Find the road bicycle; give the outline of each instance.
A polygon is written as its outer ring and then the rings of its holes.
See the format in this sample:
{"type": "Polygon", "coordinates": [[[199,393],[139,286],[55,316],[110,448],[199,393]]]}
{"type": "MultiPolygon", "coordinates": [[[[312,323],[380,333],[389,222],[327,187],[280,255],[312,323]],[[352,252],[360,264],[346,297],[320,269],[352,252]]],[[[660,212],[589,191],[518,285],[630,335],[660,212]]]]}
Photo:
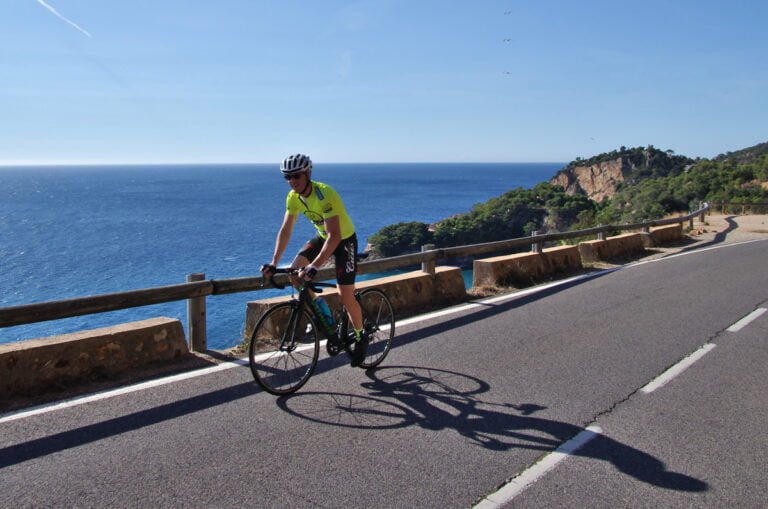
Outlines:
{"type": "MultiPolygon", "coordinates": [[[[249,364],[255,380],[267,392],[277,395],[289,394],[298,390],[308,381],[317,365],[321,343],[324,338],[327,353],[333,357],[344,351],[352,355],[351,345],[355,342],[348,314],[343,307],[335,314],[334,326],[330,325],[313,306],[311,292],[320,293],[326,288],[335,288],[335,284],[305,281],[298,289],[298,296],[293,292],[289,301],[275,306],[266,311],[257,322],[250,339],[249,350],[249,364]]],[[[392,303],[385,293],[378,289],[370,288],[354,292],[362,310],[364,332],[369,338],[365,359],[360,363],[361,368],[370,369],[379,365],[389,353],[395,333],[395,321],[392,303]]],[[[296,275],[299,269],[284,269],[276,269],[275,273],[296,275]]],[[[275,283],[273,274],[269,280],[273,287],[282,288],[286,286],[275,283]]]]}

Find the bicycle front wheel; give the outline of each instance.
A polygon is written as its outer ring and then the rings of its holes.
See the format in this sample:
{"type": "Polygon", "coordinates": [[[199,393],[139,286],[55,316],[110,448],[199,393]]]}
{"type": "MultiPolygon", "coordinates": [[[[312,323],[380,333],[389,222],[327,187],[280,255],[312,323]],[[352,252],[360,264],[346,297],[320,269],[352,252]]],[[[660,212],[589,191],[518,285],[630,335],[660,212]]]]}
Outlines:
{"type": "Polygon", "coordinates": [[[372,368],[380,364],[390,351],[393,338],[395,334],[395,320],[393,308],[390,300],[385,293],[377,289],[372,288],[360,291],[359,298],[363,314],[364,329],[369,337],[369,343],[364,361],[359,366],[363,368],[372,368]]]}
{"type": "Polygon", "coordinates": [[[258,321],[252,334],[249,349],[249,364],[255,380],[265,390],[276,395],[282,395],[294,392],[303,386],[312,375],[318,359],[320,334],[314,322],[306,310],[291,303],[282,303],[268,310],[258,321]]]}

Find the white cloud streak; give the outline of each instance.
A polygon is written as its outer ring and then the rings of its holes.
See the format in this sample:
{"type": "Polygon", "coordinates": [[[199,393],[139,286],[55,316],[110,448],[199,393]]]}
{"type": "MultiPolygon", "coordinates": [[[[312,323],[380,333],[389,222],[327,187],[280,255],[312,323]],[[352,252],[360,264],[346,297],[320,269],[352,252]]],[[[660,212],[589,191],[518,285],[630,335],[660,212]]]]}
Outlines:
{"type": "Polygon", "coordinates": [[[66,17],[61,14],[53,7],[47,3],[43,0],[36,0],[38,4],[39,4],[45,8],[57,17],[70,25],[80,32],[87,36],[87,37],[92,38],[92,35],[87,31],[66,17]]]}

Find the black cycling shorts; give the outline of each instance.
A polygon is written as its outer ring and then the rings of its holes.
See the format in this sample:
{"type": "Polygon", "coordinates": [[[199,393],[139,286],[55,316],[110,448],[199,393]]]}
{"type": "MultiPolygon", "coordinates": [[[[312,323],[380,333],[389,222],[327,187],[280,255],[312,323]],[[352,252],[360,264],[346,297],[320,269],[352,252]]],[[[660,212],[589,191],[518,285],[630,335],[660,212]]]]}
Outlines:
{"type": "MultiPolygon", "coordinates": [[[[343,285],[349,285],[354,284],[357,271],[357,251],[358,245],[355,233],[349,237],[341,241],[333,253],[336,271],[336,279],[338,284],[343,285]]],[[[311,261],[319,254],[326,239],[317,236],[307,242],[301,250],[299,254],[311,261]]]]}

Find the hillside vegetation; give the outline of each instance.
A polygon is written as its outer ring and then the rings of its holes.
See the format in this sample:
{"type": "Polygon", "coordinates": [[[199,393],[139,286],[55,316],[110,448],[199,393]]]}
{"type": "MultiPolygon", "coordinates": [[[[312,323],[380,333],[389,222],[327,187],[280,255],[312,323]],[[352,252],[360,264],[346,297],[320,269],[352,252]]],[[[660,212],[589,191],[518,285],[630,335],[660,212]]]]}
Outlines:
{"type": "Polygon", "coordinates": [[[621,186],[615,194],[602,209],[598,215],[599,222],[606,223],[641,221],[656,218],[675,212],[687,211],[696,207],[703,201],[760,202],[768,201],[768,188],[764,185],[768,180],[768,154],[763,154],[742,162],[735,158],[726,158],[719,160],[700,160],[681,174],[658,178],[643,179],[631,185],[621,186]]]}
{"type": "Polygon", "coordinates": [[[547,182],[539,184],[532,189],[517,188],[476,206],[469,211],[446,219],[432,226],[418,222],[399,223],[387,226],[368,239],[374,251],[385,257],[419,251],[422,245],[432,243],[441,248],[528,236],[533,231],[563,231],[587,228],[599,224],[612,224],[644,221],[695,208],[703,201],[768,202],[768,142],[748,148],[720,155],[712,159],[694,159],[650,147],[624,148],[585,159],[579,158],[565,166],[558,174],[568,173],[573,180],[585,172],[578,171],[587,168],[593,173],[607,166],[603,163],[618,162],[611,166],[622,168],[613,191],[599,202],[590,199],[583,190],[588,184],[565,187],[547,182]]]}

